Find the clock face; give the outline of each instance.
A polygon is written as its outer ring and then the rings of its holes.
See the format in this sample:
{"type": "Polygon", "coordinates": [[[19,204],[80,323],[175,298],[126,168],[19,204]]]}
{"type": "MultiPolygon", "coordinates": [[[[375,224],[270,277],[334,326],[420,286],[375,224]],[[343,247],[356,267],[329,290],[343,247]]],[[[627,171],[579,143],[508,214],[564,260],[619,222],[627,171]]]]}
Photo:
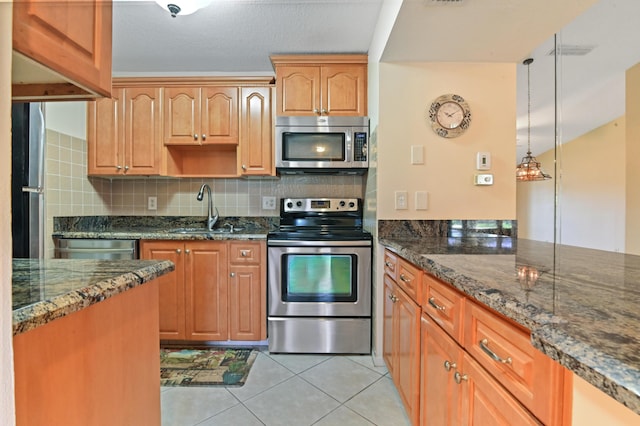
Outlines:
{"type": "Polygon", "coordinates": [[[471,120],[471,112],[469,107],[465,100],[461,96],[453,94],[447,94],[439,97],[432,103],[429,109],[427,120],[430,121],[432,129],[441,137],[452,138],[462,135],[469,127],[471,120]]]}
{"type": "Polygon", "coordinates": [[[446,102],[441,105],[436,114],[436,118],[439,124],[443,127],[447,129],[454,129],[460,126],[461,122],[464,117],[464,111],[462,107],[456,102],[446,102]]]}

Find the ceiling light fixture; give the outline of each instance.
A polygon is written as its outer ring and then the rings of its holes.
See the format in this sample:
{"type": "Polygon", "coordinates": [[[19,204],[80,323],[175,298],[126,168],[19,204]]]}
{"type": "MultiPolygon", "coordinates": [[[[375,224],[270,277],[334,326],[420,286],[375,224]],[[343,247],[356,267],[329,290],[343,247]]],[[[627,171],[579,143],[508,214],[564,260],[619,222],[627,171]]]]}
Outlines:
{"type": "Polygon", "coordinates": [[[530,134],[531,130],[530,117],[531,106],[530,83],[530,65],[533,61],[532,57],[523,61],[523,64],[527,66],[527,73],[528,107],[527,115],[528,119],[527,128],[527,138],[528,148],[527,155],[522,158],[521,162],[516,169],[516,179],[519,181],[537,181],[551,179],[551,176],[543,172],[540,167],[541,165],[534,156],[531,155],[530,144],[530,134]]]}
{"type": "Polygon", "coordinates": [[[192,14],[198,10],[207,6],[211,3],[212,0],[155,0],[157,4],[169,12],[174,19],[179,13],[182,16],[192,14]]]}

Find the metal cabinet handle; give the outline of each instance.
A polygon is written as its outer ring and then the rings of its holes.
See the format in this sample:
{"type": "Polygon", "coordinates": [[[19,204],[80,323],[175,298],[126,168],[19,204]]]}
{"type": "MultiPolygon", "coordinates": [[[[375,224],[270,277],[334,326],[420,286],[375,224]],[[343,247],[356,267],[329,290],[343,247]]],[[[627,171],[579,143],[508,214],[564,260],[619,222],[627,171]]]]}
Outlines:
{"type": "Polygon", "coordinates": [[[246,250],[241,250],[240,254],[241,254],[242,257],[247,257],[247,255],[248,255],[246,250]]]}
{"type": "Polygon", "coordinates": [[[462,380],[467,381],[468,379],[468,375],[464,374],[460,374],[459,372],[455,372],[454,377],[454,379],[457,384],[461,384],[462,380]]]}
{"type": "Polygon", "coordinates": [[[321,114],[325,114],[325,115],[329,112],[324,108],[321,109],[321,114]]]}
{"type": "Polygon", "coordinates": [[[242,170],[246,171],[247,169],[246,165],[242,164],[244,165],[241,166],[242,170]]]}
{"type": "Polygon", "coordinates": [[[193,135],[194,140],[198,141],[196,140],[198,140],[198,135],[196,134],[193,135]]]}
{"type": "Polygon", "coordinates": [[[177,254],[181,254],[181,249],[177,249],[175,250],[177,254]]]}
{"type": "Polygon", "coordinates": [[[445,370],[450,371],[452,370],[450,369],[456,369],[457,367],[457,365],[454,361],[453,363],[447,360],[445,360],[444,365],[445,370]]]}
{"type": "Polygon", "coordinates": [[[121,170],[122,168],[122,166],[118,165],[116,167],[117,170],[121,170]]]}
{"type": "Polygon", "coordinates": [[[394,266],[395,265],[389,262],[385,262],[385,266],[391,269],[395,269],[394,266]]]}
{"type": "Polygon", "coordinates": [[[512,363],[512,359],[511,357],[507,357],[506,359],[499,356],[488,347],[488,340],[486,339],[482,339],[482,340],[478,342],[482,350],[494,360],[503,364],[510,364],[512,363]]]}
{"type": "Polygon", "coordinates": [[[235,273],[233,272],[231,272],[230,275],[230,277],[233,277],[231,278],[235,277],[235,273]]]}
{"type": "Polygon", "coordinates": [[[388,298],[394,303],[398,301],[397,297],[392,294],[389,294],[388,298]]]}
{"type": "Polygon", "coordinates": [[[125,172],[129,170],[129,166],[125,166],[124,168],[125,172]]]}
{"type": "Polygon", "coordinates": [[[320,111],[316,108],[314,108],[313,111],[313,113],[318,114],[320,114],[320,111]]]}
{"type": "Polygon", "coordinates": [[[439,305],[435,302],[435,298],[434,297],[430,297],[428,300],[429,305],[440,311],[444,311],[446,308],[447,307],[439,305]]]}
{"type": "Polygon", "coordinates": [[[201,138],[202,138],[203,141],[206,141],[206,134],[202,134],[201,138]]]}
{"type": "Polygon", "coordinates": [[[186,254],[190,254],[190,249],[186,249],[185,252],[186,254]]]}
{"type": "Polygon", "coordinates": [[[406,283],[411,283],[409,282],[413,281],[405,276],[403,275],[405,274],[400,274],[400,280],[401,280],[406,283]]]}

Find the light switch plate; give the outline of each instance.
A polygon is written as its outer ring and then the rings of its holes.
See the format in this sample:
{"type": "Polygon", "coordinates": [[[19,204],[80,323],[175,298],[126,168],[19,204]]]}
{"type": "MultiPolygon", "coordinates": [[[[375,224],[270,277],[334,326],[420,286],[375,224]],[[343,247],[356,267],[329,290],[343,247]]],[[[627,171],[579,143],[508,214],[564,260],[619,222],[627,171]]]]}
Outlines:
{"type": "Polygon", "coordinates": [[[491,174],[479,174],[475,175],[474,180],[475,185],[480,185],[484,186],[489,185],[493,185],[493,175],[491,174]]]}
{"type": "Polygon", "coordinates": [[[490,170],[491,166],[491,157],[489,152],[478,152],[477,155],[477,159],[476,157],[477,162],[476,166],[477,170],[490,170]]]}
{"type": "Polygon", "coordinates": [[[418,210],[427,210],[428,208],[428,192],[426,191],[416,191],[415,196],[415,209],[418,210]]]}
{"type": "Polygon", "coordinates": [[[411,148],[411,164],[424,164],[424,146],[420,145],[412,145],[411,148]]]}

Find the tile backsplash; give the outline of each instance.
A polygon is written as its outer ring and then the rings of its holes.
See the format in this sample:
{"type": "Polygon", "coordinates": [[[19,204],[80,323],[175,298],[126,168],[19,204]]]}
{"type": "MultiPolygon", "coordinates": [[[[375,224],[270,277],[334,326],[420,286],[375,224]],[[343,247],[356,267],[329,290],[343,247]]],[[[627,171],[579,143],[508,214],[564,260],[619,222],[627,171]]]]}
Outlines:
{"type": "Polygon", "coordinates": [[[365,176],[287,176],[280,178],[243,179],[161,178],[118,178],[110,179],[87,177],[87,141],[47,129],[46,166],[46,189],[47,217],[62,216],[127,215],[194,216],[206,215],[207,204],[206,199],[202,202],[196,201],[196,195],[203,182],[211,185],[214,204],[222,216],[278,216],[278,210],[262,210],[262,196],[274,196],[278,199],[284,197],[307,196],[364,197],[365,176]],[[157,197],[157,210],[147,210],[147,199],[151,196],[157,197]]]}

